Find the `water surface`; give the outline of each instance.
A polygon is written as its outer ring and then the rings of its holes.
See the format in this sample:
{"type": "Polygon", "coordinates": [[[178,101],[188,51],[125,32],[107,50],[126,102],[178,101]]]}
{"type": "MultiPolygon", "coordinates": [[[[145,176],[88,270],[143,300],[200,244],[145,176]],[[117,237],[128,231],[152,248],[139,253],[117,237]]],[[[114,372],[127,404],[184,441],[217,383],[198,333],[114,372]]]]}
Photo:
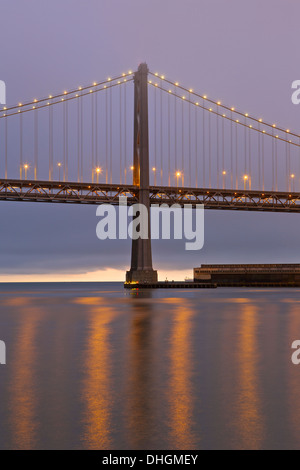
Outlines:
{"type": "Polygon", "coordinates": [[[0,285],[0,339],[7,343],[7,366],[0,366],[0,449],[7,449],[228,449],[300,449],[300,368],[291,364],[291,343],[300,337],[300,290],[242,289],[124,291],[122,284],[100,283],[96,284],[6,284],[0,285]]]}

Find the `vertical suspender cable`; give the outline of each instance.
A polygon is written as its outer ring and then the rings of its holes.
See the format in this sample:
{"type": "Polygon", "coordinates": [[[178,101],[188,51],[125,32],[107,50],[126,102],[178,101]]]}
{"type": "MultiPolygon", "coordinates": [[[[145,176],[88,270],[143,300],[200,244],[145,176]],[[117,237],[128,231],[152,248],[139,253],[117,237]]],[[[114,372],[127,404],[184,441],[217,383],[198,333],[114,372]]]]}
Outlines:
{"type": "Polygon", "coordinates": [[[92,162],[92,180],[95,170],[95,93],[91,93],[91,140],[91,144],[92,162]]]}
{"type": "Polygon", "coordinates": [[[191,103],[190,105],[191,99],[191,93],[189,93],[189,129],[189,187],[191,187],[191,103]]]}
{"type": "Polygon", "coordinates": [[[34,167],[34,179],[37,180],[38,170],[38,112],[36,109],[34,112],[34,162],[35,160],[34,167]]]}
{"type": "Polygon", "coordinates": [[[161,137],[160,146],[160,156],[161,174],[161,185],[163,185],[163,98],[162,83],[162,79],[160,82],[160,126],[160,139],[161,137]]]}
{"type": "Polygon", "coordinates": [[[170,119],[171,121],[170,98],[170,94],[168,97],[168,186],[172,185],[171,184],[171,173],[170,175],[171,169],[171,131],[170,126],[171,124],[170,119]]]}
{"type": "Polygon", "coordinates": [[[112,115],[113,111],[112,100],[112,88],[110,88],[110,184],[112,184],[112,172],[113,148],[113,124],[112,126],[113,119],[112,115]]]}
{"type": "Polygon", "coordinates": [[[182,100],[182,130],[181,128],[182,132],[182,185],[184,186],[185,169],[184,166],[185,168],[184,162],[185,164],[184,153],[185,147],[184,130],[184,100],[182,100]]]}
{"type": "Polygon", "coordinates": [[[124,168],[125,175],[124,173],[125,179],[125,185],[127,182],[127,85],[125,82],[124,89],[124,164],[125,170],[124,168]]]}
{"type": "Polygon", "coordinates": [[[119,121],[120,127],[120,184],[122,184],[122,173],[123,173],[122,169],[123,161],[123,157],[122,152],[123,154],[122,136],[122,85],[119,85],[120,91],[120,117],[119,121]]]}
{"type": "Polygon", "coordinates": [[[6,118],[5,121],[5,179],[9,178],[8,177],[8,118],[6,118]]]}
{"type": "Polygon", "coordinates": [[[177,151],[178,153],[177,144],[177,91],[175,88],[174,93],[174,118],[175,116],[174,123],[174,130],[175,148],[175,172],[178,172],[178,156],[177,151]]]}
{"type": "Polygon", "coordinates": [[[203,162],[203,186],[203,190],[206,186],[206,150],[205,131],[205,111],[204,100],[203,98],[203,102],[202,119],[202,144],[203,162]]]}
{"type": "Polygon", "coordinates": [[[77,179],[79,183],[80,181],[80,139],[80,100],[78,97],[77,102],[77,179]]]}
{"type": "Polygon", "coordinates": [[[83,181],[83,154],[84,150],[83,133],[83,97],[81,97],[80,102],[80,139],[81,143],[80,154],[80,177],[82,183],[83,181]]]}
{"type": "Polygon", "coordinates": [[[53,108],[52,103],[49,107],[49,180],[52,181],[53,165],[53,108]]]}
{"type": "Polygon", "coordinates": [[[238,125],[236,122],[235,127],[235,150],[236,168],[236,188],[238,191],[239,187],[239,173],[238,156],[238,125]]]}
{"type": "Polygon", "coordinates": [[[23,165],[23,113],[21,113],[20,116],[20,180],[22,179],[23,165]]]}
{"type": "Polygon", "coordinates": [[[105,100],[106,112],[105,110],[106,122],[105,142],[106,156],[106,184],[108,184],[108,131],[109,133],[108,124],[108,90],[105,94],[105,100]]]}
{"type": "Polygon", "coordinates": [[[154,162],[155,168],[154,181],[155,187],[157,184],[157,93],[155,89],[154,90],[154,162]]]}
{"type": "Polygon", "coordinates": [[[211,150],[211,113],[209,113],[209,188],[211,188],[212,184],[211,178],[212,176],[212,171],[211,150]]]}
{"type": "Polygon", "coordinates": [[[230,137],[231,141],[230,146],[231,152],[230,156],[231,174],[231,188],[233,191],[233,183],[234,173],[233,156],[233,119],[233,115],[231,110],[230,123],[230,137]]]}
{"type": "Polygon", "coordinates": [[[198,186],[198,111],[196,106],[195,111],[195,165],[196,175],[196,179],[195,184],[196,182],[196,189],[198,186]]]}

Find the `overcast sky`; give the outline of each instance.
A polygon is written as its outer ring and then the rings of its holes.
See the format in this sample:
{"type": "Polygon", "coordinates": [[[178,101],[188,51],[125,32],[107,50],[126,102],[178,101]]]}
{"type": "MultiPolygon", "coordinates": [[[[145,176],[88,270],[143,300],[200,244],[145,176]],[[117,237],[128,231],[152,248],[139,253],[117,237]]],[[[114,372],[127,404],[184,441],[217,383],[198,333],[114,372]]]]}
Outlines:
{"type": "MultiPolygon", "coordinates": [[[[1,45],[0,78],[7,84],[7,100],[11,104],[86,84],[136,68],[140,62],[146,61],[152,69],[227,104],[299,132],[300,107],[291,103],[291,83],[300,78],[299,63],[299,29],[300,3],[293,0],[187,0],[50,0],[11,0],[0,4],[1,17],[0,40],[1,45]]],[[[0,280],[122,280],[130,262],[130,242],[100,242],[96,237],[96,208],[92,206],[73,206],[1,202],[0,207],[1,226],[0,237],[0,280]]],[[[202,263],[249,262],[300,262],[299,248],[300,215],[206,211],[205,222],[205,249],[196,253],[186,253],[182,242],[153,242],[154,267],[160,271],[161,277],[180,278],[191,274],[193,267],[202,263]]]]}

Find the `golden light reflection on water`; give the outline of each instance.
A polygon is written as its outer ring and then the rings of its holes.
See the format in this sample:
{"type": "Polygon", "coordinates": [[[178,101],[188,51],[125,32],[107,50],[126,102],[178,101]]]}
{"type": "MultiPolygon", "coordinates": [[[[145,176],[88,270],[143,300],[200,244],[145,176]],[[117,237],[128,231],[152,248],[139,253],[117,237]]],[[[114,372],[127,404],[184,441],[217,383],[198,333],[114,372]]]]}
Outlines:
{"type": "MultiPolygon", "coordinates": [[[[153,308],[146,293],[145,298],[135,300],[137,301],[132,304],[132,315],[129,332],[128,351],[127,359],[124,357],[124,367],[126,371],[126,379],[127,383],[126,392],[126,426],[128,430],[128,440],[130,448],[139,449],[146,448],[149,443],[149,434],[156,432],[153,404],[153,387],[156,373],[154,363],[155,345],[154,345],[152,317],[154,312],[153,308]]],[[[159,402],[159,395],[157,399],[159,402]]]]}
{"type": "MultiPolygon", "coordinates": [[[[170,359],[170,382],[167,390],[170,412],[170,419],[169,423],[171,431],[170,441],[175,449],[180,449],[182,450],[195,448],[196,442],[192,431],[193,419],[193,407],[195,399],[191,381],[193,360],[192,355],[192,341],[191,336],[193,325],[193,321],[194,311],[188,308],[186,300],[182,299],[177,299],[176,307],[174,304],[173,324],[170,341],[170,349],[169,353],[170,359]]],[[[200,441],[200,437],[198,434],[197,439],[198,446],[200,441]]]]}
{"type": "Polygon", "coordinates": [[[238,363],[238,393],[236,407],[237,420],[236,424],[239,437],[239,448],[246,449],[260,449],[264,436],[264,425],[262,415],[262,404],[260,400],[259,380],[258,363],[259,365],[258,336],[259,316],[257,306],[248,302],[241,307],[241,315],[239,337],[239,344],[237,345],[238,363]]]}
{"type": "MultiPolygon", "coordinates": [[[[85,311],[89,318],[89,322],[87,342],[87,346],[85,354],[86,360],[84,364],[85,374],[82,395],[85,409],[84,414],[84,423],[83,440],[84,448],[89,449],[108,449],[112,447],[111,430],[112,430],[111,411],[113,405],[112,400],[112,391],[111,376],[112,372],[110,339],[111,329],[111,323],[116,315],[115,311],[107,306],[103,307],[99,305],[98,307],[91,307],[85,311]]],[[[82,299],[86,305],[90,304],[94,306],[94,302],[88,302],[87,299],[82,299]]]]}
{"type": "Polygon", "coordinates": [[[286,361],[289,364],[287,378],[287,390],[286,392],[289,397],[289,420],[294,441],[298,443],[298,449],[300,444],[300,438],[299,434],[300,424],[300,402],[299,398],[300,388],[300,365],[294,365],[291,360],[291,356],[295,350],[289,349],[295,340],[300,340],[300,317],[299,306],[291,304],[289,310],[289,322],[288,335],[286,343],[287,348],[286,361]]]}
{"type": "MultiPolygon", "coordinates": [[[[11,420],[12,444],[12,449],[23,449],[28,450],[33,449],[37,446],[38,432],[37,405],[36,376],[35,369],[38,362],[36,344],[41,311],[31,306],[31,308],[22,308],[20,316],[21,320],[15,344],[16,348],[13,354],[11,363],[13,364],[12,379],[10,385],[10,400],[11,420]]],[[[21,306],[21,302],[16,304],[21,306]]]]}

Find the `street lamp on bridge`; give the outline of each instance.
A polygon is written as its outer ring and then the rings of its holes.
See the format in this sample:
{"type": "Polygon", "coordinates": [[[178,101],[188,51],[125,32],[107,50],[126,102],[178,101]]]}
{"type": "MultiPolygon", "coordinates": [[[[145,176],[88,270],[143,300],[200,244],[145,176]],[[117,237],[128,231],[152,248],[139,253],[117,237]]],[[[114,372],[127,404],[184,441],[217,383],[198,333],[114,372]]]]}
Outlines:
{"type": "Polygon", "coordinates": [[[97,185],[99,182],[99,176],[102,172],[102,168],[98,167],[95,169],[95,170],[97,177],[97,185]]]}
{"type": "Polygon", "coordinates": [[[227,172],[226,172],[224,169],[222,173],[223,177],[223,189],[225,189],[225,185],[227,172]]]}
{"type": "Polygon", "coordinates": [[[289,190],[293,189],[292,190],[294,193],[295,191],[295,174],[291,174],[290,176],[292,184],[292,186],[291,184],[289,190]],[[291,189],[291,185],[292,187],[291,189]]]}
{"type": "Polygon", "coordinates": [[[61,171],[62,163],[58,163],[57,165],[59,172],[59,181],[61,181],[61,171]]]}
{"type": "Polygon", "coordinates": [[[30,168],[28,164],[24,164],[25,176],[25,180],[27,180],[27,175],[29,168],[30,168]]]}
{"type": "Polygon", "coordinates": [[[247,182],[249,182],[249,190],[251,190],[251,176],[247,175],[244,175],[243,180],[244,178],[244,189],[246,192],[247,186],[247,182]]]}
{"type": "Polygon", "coordinates": [[[177,184],[177,189],[179,185],[179,179],[182,175],[183,174],[179,171],[176,172],[177,184]]]}

